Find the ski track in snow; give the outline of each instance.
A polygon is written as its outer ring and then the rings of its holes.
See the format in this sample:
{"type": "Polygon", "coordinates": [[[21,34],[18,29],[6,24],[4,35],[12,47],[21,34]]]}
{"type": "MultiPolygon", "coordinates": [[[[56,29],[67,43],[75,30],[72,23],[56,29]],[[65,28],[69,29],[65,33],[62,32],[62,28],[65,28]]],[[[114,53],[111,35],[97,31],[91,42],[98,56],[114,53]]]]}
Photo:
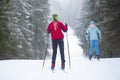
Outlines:
{"type": "Polygon", "coordinates": [[[78,38],[75,36],[73,31],[70,27],[69,30],[68,34],[69,42],[70,51],[71,59],[71,64],[72,66],[70,70],[69,66],[68,55],[67,49],[66,34],[65,32],[65,37],[64,42],[65,46],[66,64],[65,72],[60,69],[60,65],[61,66],[59,50],[58,51],[57,58],[56,62],[55,73],[52,72],[50,68],[51,63],[51,59],[46,60],[44,67],[44,69],[42,69],[42,66],[43,60],[1,60],[0,63],[0,80],[120,80],[120,58],[116,58],[102,59],[99,61],[95,59],[92,59],[92,61],[90,61],[86,58],[84,57],[82,53],[82,49],[80,48],[78,44],[79,44],[78,38]]]}

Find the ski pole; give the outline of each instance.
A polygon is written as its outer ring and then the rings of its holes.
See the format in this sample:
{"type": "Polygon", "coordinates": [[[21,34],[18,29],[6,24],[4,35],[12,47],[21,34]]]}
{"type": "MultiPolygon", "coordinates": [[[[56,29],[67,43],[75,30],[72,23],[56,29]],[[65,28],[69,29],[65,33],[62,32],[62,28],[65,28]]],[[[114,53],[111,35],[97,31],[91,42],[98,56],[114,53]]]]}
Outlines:
{"type": "Polygon", "coordinates": [[[68,52],[69,64],[70,70],[71,68],[71,61],[70,57],[69,46],[68,37],[68,33],[66,33],[67,41],[68,52]]]}
{"type": "MultiPolygon", "coordinates": [[[[44,58],[43,62],[42,69],[44,69],[45,59],[47,54],[48,44],[49,46],[49,41],[47,41],[47,45],[46,46],[44,58]]],[[[47,33],[47,38],[49,36],[47,33]]]]}

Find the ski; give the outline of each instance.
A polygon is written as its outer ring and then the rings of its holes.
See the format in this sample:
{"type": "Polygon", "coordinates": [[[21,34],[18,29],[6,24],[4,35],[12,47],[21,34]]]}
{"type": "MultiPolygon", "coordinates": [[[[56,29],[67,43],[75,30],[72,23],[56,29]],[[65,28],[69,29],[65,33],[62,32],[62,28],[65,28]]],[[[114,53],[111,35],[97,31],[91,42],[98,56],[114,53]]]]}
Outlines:
{"type": "MultiPolygon", "coordinates": [[[[92,61],[94,59],[89,59],[89,61],[92,61]]],[[[101,60],[97,58],[96,60],[100,61],[101,60]]]]}
{"type": "Polygon", "coordinates": [[[69,73],[64,69],[62,69],[60,70],[66,73],[69,73]]]}
{"type": "Polygon", "coordinates": [[[51,69],[52,73],[56,73],[54,72],[56,71],[52,70],[51,69]]]}
{"type": "MultiPolygon", "coordinates": [[[[61,69],[62,72],[67,73],[69,73],[65,70],[61,69]]],[[[55,74],[55,70],[51,70],[53,74],[55,74]]]]}
{"type": "Polygon", "coordinates": [[[63,70],[62,69],[63,72],[68,73],[67,71],[63,70]]]}
{"type": "Polygon", "coordinates": [[[96,59],[99,61],[100,61],[100,59],[96,59]]]}

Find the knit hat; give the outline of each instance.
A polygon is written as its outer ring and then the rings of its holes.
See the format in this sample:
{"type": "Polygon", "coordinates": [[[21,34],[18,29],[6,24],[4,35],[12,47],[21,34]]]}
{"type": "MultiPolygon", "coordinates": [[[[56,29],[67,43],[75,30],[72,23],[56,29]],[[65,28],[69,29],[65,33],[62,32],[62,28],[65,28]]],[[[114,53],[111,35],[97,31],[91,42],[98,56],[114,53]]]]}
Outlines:
{"type": "Polygon", "coordinates": [[[95,25],[95,22],[94,21],[90,21],[90,25],[95,25]]]}
{"type": "Polygon", "coordinates": [[[58,19],[58,15],[57,14],[53,14],[52,16],[54,21],[57,21],[58,19]]]}

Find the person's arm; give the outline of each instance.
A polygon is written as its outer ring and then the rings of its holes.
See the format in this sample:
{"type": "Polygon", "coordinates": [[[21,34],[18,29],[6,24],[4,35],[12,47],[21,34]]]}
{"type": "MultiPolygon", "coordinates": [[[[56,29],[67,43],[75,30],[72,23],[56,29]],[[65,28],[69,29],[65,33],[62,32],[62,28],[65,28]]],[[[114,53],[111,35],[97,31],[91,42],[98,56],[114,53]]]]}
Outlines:
{"type": "Polygon", "coordinates": [[[47,28],[47,32],[50,33],[51,33],[50,25],[52,24],[49,24],[47,28]]]}
{"type": "Polygon", "coordinates": [[[89,27],[86,32],[86,41],[88,41],[89,33],[89,27]]]}
{"type": "Polygon", "coordinates": [[[101,32],[97,27],[97,31],[100,39],[101,41],[102,34],[101,36],[101,32]]]}
{"type": "Polygon", "coordinates": [[[64,32],[67,32],[68,31],[68,27],[66,26],[68,26],[65,22],[65,26],[62,22],[61,25],[61,27],[64,32]]]}

